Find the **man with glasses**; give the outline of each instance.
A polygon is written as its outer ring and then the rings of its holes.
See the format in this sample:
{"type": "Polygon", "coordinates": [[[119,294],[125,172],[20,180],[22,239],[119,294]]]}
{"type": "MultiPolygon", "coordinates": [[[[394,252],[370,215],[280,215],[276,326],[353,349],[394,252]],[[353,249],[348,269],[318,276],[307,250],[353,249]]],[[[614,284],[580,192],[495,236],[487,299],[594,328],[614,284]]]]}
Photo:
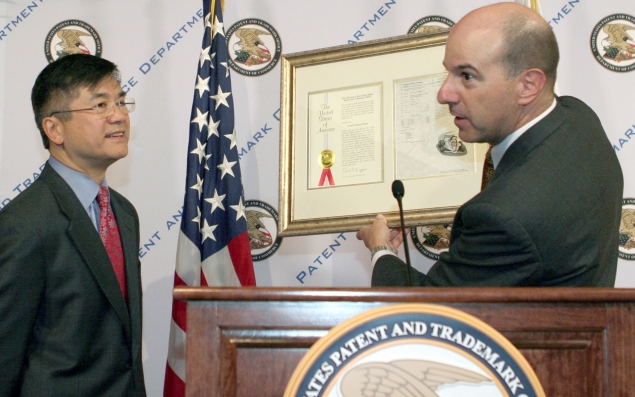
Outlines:
{"type": "Polygon", "coordinates": [[[0,396],[145,396],[141,351],[142,295],[140,277],[138,216],[132,204],[107,185],[105,175],[109,166],[127,155],[130,132],[129,113],[134,110],[135,102],[122,91],[116,64],[90,55],[67,55],[47,66],[39,75],[32,90],[32,106],[45,148],[49,150],[50,157],[39,178],[0,212],[0,363],[0,396]]]}

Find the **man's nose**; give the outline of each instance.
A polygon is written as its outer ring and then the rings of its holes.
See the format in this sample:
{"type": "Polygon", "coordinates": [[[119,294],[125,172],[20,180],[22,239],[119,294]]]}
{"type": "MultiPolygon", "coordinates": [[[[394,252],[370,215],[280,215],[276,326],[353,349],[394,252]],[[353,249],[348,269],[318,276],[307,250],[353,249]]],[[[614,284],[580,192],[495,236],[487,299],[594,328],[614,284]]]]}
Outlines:
{"type": "Polygon", "coordinates": [[[450,76],[448,76],[444,82],[439,90],[437,95],[437,99],[440,104],[448,104],[456,102],[454,91],[452,88],[452,85],[450,81],[450,76]]]}
{"type": "Polygon", "coordinates": [[[108,116],[108,120],[111,122],[116,122],[124,120],[128,117],[128,113],[123,111],[117,104],[114,104],[114,108],[112,113],[108,116]]]}

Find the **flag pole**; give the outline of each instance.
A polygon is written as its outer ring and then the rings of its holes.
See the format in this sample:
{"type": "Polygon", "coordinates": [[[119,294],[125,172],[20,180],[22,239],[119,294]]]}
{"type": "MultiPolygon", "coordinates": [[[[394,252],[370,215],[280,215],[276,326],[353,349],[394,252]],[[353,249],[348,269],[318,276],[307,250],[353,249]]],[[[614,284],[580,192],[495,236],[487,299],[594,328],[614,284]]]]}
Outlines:
{"type": "Polygon", "coordinates": [[[214,34],[214,30],[213,29],[215,21],[214,19],[215,13],[215,8],[216,0],[210,0],[210,27],[211,25],[210,34],[210,43],[212,42],[214,34]]]}
{"type": "Polygon", "coordinates": [[[531,0],[531,7],[534,11],[539,13],[538,0],[531,0]]]}

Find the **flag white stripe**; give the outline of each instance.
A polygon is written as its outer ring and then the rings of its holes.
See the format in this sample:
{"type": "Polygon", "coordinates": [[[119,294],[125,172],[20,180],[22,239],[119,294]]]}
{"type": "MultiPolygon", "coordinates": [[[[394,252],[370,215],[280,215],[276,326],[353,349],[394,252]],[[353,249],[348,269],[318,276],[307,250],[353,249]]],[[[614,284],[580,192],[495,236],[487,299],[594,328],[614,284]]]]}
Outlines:
{"type": "Polygon", "coordinates": [[[190,241],[188,237],[180,230],[179,234],[177,250],[176,271],[179,278],[189,286],[200,286],[200,255],[200,251],[196,245],[190,241]]]}
{"type": "Polygon", "coordinates": [[[208,258],[202,263],[201,267],[209,286],[241,286],[240,282],[236,273],[229,251],[228,246],[225,247],[208,258]]]}

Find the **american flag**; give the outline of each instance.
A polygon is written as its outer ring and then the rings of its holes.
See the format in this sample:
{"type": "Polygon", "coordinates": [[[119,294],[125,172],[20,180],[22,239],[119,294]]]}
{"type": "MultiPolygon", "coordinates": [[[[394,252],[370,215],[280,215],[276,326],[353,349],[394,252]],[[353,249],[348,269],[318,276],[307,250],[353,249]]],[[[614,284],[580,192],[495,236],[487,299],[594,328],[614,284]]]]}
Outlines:
{"type": "MultiPolygon", "coordinates": [[[[210,0],[203,0],[205,27],[201,53],[198,62],[198,70],[193,101],[189,137],[185,198],[178,245],[174,286],[255,286],[255,278],[247,231],[243,191],[234,124],[234,112],[228,62],[228,53],[224,30],[220,0],[213,7],[210,0]]],[[[185,396],[186,303],[173,300],[172,318],[164,390],[164,396],[176,397],[185,396]]]]}

